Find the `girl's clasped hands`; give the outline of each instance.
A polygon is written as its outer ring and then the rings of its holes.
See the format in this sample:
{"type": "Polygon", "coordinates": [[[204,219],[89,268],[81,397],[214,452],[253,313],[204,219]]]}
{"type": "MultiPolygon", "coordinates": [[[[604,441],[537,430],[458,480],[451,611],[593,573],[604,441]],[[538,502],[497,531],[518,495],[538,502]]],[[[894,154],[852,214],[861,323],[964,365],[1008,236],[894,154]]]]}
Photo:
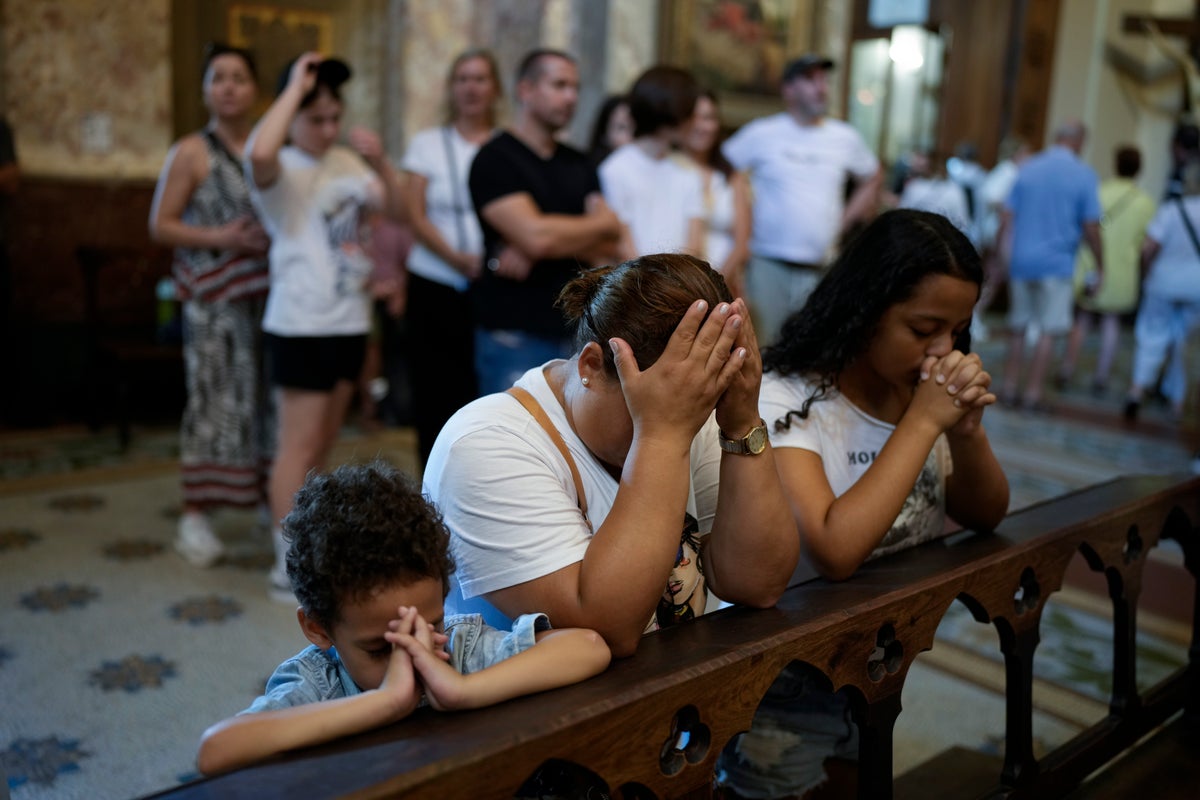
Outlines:
{"type": "Polygon", "coordinates": [[[978,355],[954,350],[942,357],[928,356],[922,364],[919,382],[913,398],[912,409],[927,412],[934,420],[940,429],[951,435],[972,433],[979,426],[984,408],[996,402],[996,396],[991,390],[991,376],[984,368],[978,355]]]}

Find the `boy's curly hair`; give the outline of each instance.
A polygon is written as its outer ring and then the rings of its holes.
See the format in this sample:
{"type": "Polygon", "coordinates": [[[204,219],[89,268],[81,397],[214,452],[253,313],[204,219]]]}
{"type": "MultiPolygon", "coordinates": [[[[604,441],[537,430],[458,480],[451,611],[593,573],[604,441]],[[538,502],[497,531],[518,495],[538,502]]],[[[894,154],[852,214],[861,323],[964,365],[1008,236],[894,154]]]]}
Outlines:
{"type": "Polygon", "coordinates": [[[340,466],[328,474],[310,473],[295,498],[293,509],[282,521],[284,536],[290,544],[287,556],[287,572],[297,599],[309,617],[327,628],[339,621],[343,604],[361,601],[380,588],[432,578],[442,581],[444,594],[455,565],[449,553],[449,533],[437,509],[421,495],[418,484],[385,462],[377,460],[369,464],[340,466]]]}

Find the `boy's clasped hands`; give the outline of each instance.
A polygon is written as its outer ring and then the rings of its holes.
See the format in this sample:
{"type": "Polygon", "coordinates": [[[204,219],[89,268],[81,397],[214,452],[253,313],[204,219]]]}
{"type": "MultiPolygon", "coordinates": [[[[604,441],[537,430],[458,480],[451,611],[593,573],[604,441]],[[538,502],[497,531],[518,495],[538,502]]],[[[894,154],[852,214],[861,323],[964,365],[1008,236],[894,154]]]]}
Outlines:
{"type": "Polygon", "coordinates": [[[422,693],[434,709],[441,710],[461,709],[463,676],[449,664],[450,656],[445,647],[449,637],[423,618],[415,606],[399,606],[396,619],[390,622],[383,638],[394,646],[380,691],[393,694],[399,702],[397,719],[405,717],[418,707],[422,693]]]}

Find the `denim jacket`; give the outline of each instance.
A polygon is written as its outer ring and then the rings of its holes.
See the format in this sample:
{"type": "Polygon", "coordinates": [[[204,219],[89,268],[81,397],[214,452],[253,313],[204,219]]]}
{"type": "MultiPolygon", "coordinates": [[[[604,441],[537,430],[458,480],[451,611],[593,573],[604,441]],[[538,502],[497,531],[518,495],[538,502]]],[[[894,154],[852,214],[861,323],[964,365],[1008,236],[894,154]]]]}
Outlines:
{"type": "MultiPolygon", "coordinates": [[[[326,651],[311,645],[280,665],[267,682],[265,692],[240,714],[263,712],[356,695],[363,691],[353,682],[333,647],[326,651]]],[[[534,646],[536,633],[551,628],[546,614],[524,614],[515,620],[511,631],[500,630],[486,625],[479,614],[448,615],[444,621],[444,631],[449,637],[447,649],[451,656],[450,664],[462,674],[477,672],[534,646]]]]}

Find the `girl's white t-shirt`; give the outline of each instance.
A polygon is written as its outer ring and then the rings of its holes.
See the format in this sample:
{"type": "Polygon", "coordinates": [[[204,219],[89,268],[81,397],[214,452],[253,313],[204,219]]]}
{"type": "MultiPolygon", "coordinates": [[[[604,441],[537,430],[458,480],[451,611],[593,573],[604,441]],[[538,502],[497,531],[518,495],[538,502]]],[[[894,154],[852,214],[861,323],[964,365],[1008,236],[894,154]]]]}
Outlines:
{"type": "Polygon", "coordinates": [[[336,144],[318,159],[294,146],[285,146],[279,153],[280,175],[266,190],[251,186],[251,199],[270,238],[270,289],[262,329],[280,336],[364,335],[370,328],[370,300],[367,285],[374,265],[362,246],[365,211],[383,207],[383,188],[377,176],[354,151],[336,144]]]}
{"type": "MultiPolygon", "coordinates": [[[[826,477],[835,496],[840,497],[858,481],[871,465],[896,427],[869,416],[834,389],[810,405],[807,420],[789,412],[800,410],[816,384],[807,378],[764,373],[760,395],[760,412],[767,426],[772,447],[805,449],[821,457],[826,477]]],[[[874,558],[942,536],[945,531],[945,496],[946,480],[953,470],[948,443],[944,434],[939,436],[901,510],[889,531],[869,557],[874,558]]]]}

